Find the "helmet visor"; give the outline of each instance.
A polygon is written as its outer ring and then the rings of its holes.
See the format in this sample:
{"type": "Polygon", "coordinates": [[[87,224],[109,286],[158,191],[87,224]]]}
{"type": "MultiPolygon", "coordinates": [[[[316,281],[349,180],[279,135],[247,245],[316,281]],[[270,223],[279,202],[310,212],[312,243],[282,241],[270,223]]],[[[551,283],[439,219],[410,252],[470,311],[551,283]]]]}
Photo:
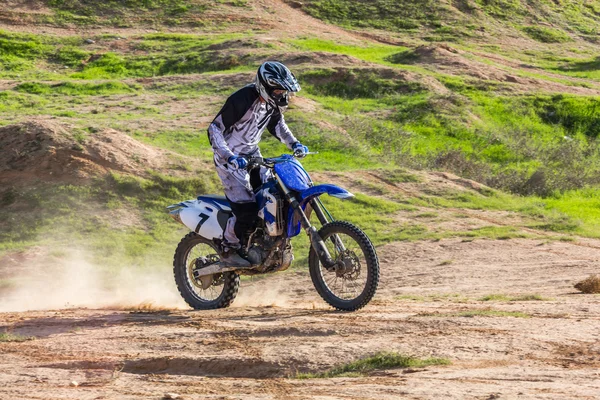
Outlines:
{"type": "Polygon", "coordinates": [[[288,93],[288,91],[287,90],[279,89],[274,89],[271,94],[273,98],[277,99],[287,95],[288,93]]]}
{"type": "Polygon", "coordinates": [[[289,101],[288,95],[288,91],[283,89],[275,89],[271,91],[271,96],[275,102],[278,106],[283,107],[287,106],[289,101]]]}

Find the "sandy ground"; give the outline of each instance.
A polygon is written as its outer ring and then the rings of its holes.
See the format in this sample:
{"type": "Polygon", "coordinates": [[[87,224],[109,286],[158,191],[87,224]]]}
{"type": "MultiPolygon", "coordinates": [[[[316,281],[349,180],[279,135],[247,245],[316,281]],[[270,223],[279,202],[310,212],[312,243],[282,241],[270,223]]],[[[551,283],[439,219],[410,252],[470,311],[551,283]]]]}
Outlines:
{"type": "Polygon", "coordinates": [[[133,308],[75,309],[0,313],[0,330],[33,337],[30,341],[0,343],[0,399],[160,399],[171,392],[185,399],[403,399],[595,399],[600,391],[600,296],[577,294],[572,284],[598,271],[600,241],[569,242],[546,242],[522,239],[501,241],[481,240],[470,241],[450,240],[392,244],[379,248],[382,271],[380,290],[370,305],[356,313],[332,312],[316,294],[306,273],[288,272],[244,283],[233,308],[199,313],[177,308],[145,310],[133,308]],[[291,378],[295,372],[320,371],[380,351],[393,351],[420,357],[445,357],[453,363],[447,366],[379,371],[365,377],[300,380],[291,378]],[[546,299],[539,301],[481,301],[481,296],[498,293],[509,295],[539,294],[546,299]],[[522,312],[529,318],[489,316],[464,317],[459,313],[478,310],[522,312]]]}

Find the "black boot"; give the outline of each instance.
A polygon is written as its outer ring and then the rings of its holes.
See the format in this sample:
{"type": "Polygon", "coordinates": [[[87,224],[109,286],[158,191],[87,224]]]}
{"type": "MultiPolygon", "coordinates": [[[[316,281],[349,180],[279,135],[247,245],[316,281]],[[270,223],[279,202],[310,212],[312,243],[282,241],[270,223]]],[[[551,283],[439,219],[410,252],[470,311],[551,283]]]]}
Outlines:
{"type": "Polygon", "coordinates": [[[241,256],[236,249],[229,249],[223,252],[222,258],[221,256],[220,266],[223,267],[247,268],[251,267],[251,262],[241,256]]]}

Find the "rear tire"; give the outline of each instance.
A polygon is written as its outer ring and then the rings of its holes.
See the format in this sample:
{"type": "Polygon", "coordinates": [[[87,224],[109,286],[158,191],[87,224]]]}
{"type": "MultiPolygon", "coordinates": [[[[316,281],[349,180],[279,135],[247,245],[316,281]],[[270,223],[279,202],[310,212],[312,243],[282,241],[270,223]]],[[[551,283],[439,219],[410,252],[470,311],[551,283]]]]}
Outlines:
{"type": "Polygon", "coordinates": [[[317,291],[326,302],[336,309],[344,311],[355,311],[367,305],[374,295],[378,285],[380,275],[378,258],[374,247],[370,240],[364,232],[349,222],[341,221],[335,221],[326,224],[319,230],[319,234],[324,240],[332,258],[336,260],[348,260],[349,270],[345,273],[330,272],[322,266],[316,253],[311,246],[309,256],[309,268],[312,281],[317,291]],[[345,254],[339,253],[330,238],[336,234],[341,239],[349,253],[345,254]],[[335,293],[333,286],[338,284],[338,278],[341,283],[341,297],[335,293]]]}
{"type": "Polygon", "coordinates": [[[200,256],[208,256],[217,257],[218,252],[215,244],[193,232],[191,232],[181,240],[175,252],[173,265],[174,269],[174,276],[177,287],[181,295],[188,305],[197,310],[205,310],[223,308],[228,307],[234,300],[238,292],[240,282],[239,275],[234,272],[227,272],[213,275],[214,282],[208,289],[202,289],[202,283],[192,275],[195,267],[195,260],[200,256]],[[189,254],[194,251],[193,255],[189,254]]]}

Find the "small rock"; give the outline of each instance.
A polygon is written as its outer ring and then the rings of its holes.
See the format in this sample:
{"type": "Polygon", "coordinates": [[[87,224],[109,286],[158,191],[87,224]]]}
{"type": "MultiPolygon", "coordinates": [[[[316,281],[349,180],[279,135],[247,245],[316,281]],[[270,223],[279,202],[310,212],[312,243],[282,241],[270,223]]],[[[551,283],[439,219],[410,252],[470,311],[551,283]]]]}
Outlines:
{"type": "Polygon", "coordinates": [[[76,381],[71,381],[70,384],[71,387],[78,387],[79,385],[80,384],[76,381]]]}
{"type": "Polygon", "coordinates": [[[402,373],[406,374],[427,371],[427,369],[420,368],[422,369],[414,368],[409,368],[402,370],[402,373]]]}
{"type": "Polygon", "coordinates": [[[86,39],[84,42],[87,44],[94,44],[95,42],[94,40],[90,39],[86,39]]]}
{"type": "Polygon", "coordinates": [[[177,399],[181,397],[177,394],[173,393],[166,393],[163,398],[164,399],[177,399]]]}

